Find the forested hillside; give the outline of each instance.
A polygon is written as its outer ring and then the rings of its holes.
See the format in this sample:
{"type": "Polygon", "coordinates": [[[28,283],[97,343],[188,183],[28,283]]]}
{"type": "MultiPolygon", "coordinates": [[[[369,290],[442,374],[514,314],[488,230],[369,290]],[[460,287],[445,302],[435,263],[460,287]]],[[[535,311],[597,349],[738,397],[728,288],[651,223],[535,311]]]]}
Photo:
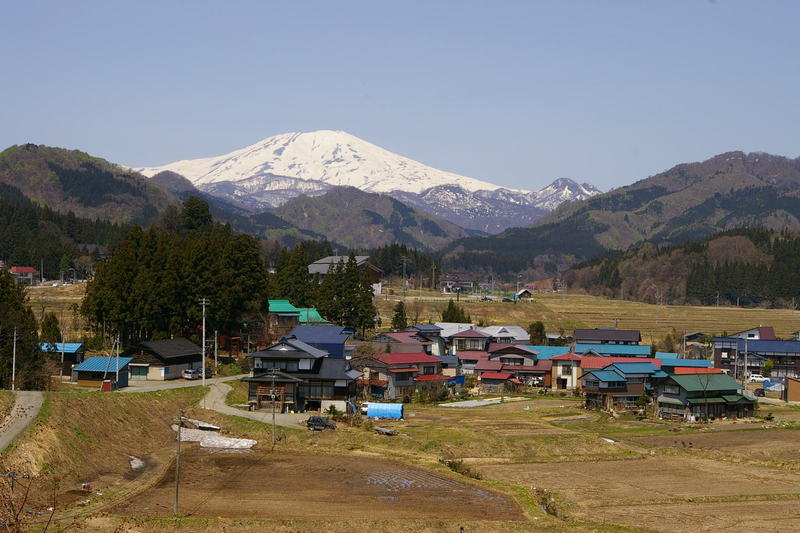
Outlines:
{"type": "Polygon", "coordinates": [[[144,224],[150,222],[169,205],[178,203],[175,199],[145,177],[132,171],[79,151],[29,144],[19,146],[13,146],[0,153],[0,182],[16,187],[28,198],[38,204],[63,213],[71,211],[78,217],[95,218],[121,223],[133,223],[144,224]]]}
{"type": "Polygon", "coordinates": [[[800,234],[788,231],[779,232],[762,229],[742,229],[721,233],[712,238],[675,247],[659,247],[649,244],[625,253],[609,254],[586,263],[577,265],[563,277],[572,289],[583,289],[595,294],[604,294],[611,297],[655,302],[687,303],[713,305],[717,303],[740,305],[792,306],[800,304],[800,281],[794,273],[800,271],[800,234]]]}
{"type": "Polygon", "coordinates": [[[75,268],[79,277],[84,277],[96,258],[80,248],[78,244],[94,244],[107,247],[120,240],[130,227],[100,220],[92,220],[76,217],[73,213],[61,214],[55,212],[47,207],[41,207],[28,200],[19,189],[0,182],[0,258],[13,266],[32,266],[41,269],[43,263],[45,276],[52,279],[71,268],[75,268]]]}
{"type": "Polygon", "coordinates": [[[785,228],[800,229],[800,160],[760,153],[728,152],[701,162],[678,165],[660,174],[580,202],[569,202],[559,207],[555,213],[530,228],[514,228],[493,237],[462,239],[447,247],[449,261],[465,268],[493,269],[497,274],[525,270],[540,276],[547,262],[562,268],[608,250],[623,250],[648,242],[658,245],[673,245],[709,237],[718,232],[745,227],[761,227],[778,230],[785,228]]]}

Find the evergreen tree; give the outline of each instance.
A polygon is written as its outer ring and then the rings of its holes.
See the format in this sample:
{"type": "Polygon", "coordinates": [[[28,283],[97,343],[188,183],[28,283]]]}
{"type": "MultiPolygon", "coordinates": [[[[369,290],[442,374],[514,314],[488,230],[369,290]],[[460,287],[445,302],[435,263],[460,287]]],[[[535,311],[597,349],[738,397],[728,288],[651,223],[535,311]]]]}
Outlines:
{"type": "Polygon", "coordinates": [[[537,321],[530,324],[528,328],[528,332],[530,335],[530,343],[534,345],[547,345],[547,339],[545,327],[542,321],[537,321]]]}
{"type": "Polygon", "coordinates": [[[279,260],[277,273],[275,277],[275,293],[272,297],[290,300],[292,304],[298,307],[313,307],[317,300],[313,292],[313,278],[308,271],[308,266],[311,262],[303,243],[299,243],[288,253],[282,254],[279,260]]]}
{"type": "Polygon", "coordinates": [[[462,307],[457,304],[450,298],[446,309],[442,313],[442,322],[465,323],[471,323],[471,317],[467,314],[465,312],[462,307]]]}
{"type": "Polygon", "coordinates": [[[48,312],[43,317],[41,325],[41,330],[40,341],[53,344],[61,342],[62,339],[59,322],[55,314],[56,313],[48,312]]]}
{"type": "Polygon", "coordinates": [[[212,219],[208,203],[197,197],[191,196],[183,202],[181,214],[179,216],[179,220],[183,228],[189,231],[197,230],[211,225],[212,219]]]}
{"type": "Polygon", "coordinates": [[[28,304],[25,289],[6,271],[0,271],[0,388],[10,388],[12,375],[12,357],[14,349],[14,332],[16,327],[16,389],[40,389],[45,383],[45,377],[42,372],[44,357],[39,347],[38,324],[28,304]]]}
{"type": "Polygon", "coordinates": [[[406,328],[408,324],[405,308],[405,303],[401,300],[402,301],[398,301],[394,308],[394,314],[392,318],[391,325],[392,329],[402,330],[406,328]]]}

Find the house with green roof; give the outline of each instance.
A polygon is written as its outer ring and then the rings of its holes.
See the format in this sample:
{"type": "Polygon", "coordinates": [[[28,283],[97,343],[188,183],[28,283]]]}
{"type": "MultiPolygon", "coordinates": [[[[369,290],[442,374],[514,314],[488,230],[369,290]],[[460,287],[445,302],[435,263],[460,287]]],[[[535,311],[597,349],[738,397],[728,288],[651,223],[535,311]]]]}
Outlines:
{"type": "Polygon", "coordinates": [[[288,300],[268,300],[268,314],[269,330],[273,339],[278,339],[290,333],[296,326],[303,325],[324,325],[330,323],[314,308],[300,308],[296,307],[288,300]]]}
{"type": "Polygon", "coordinates": [[[700,419],[731,418],[739,418],[752,416],[755,409],[755,398],[746,393],[742,385],[725,373],[673,374],[657,386],[656,410],[660,418],[674,418],[692,421],[700,419]]]}

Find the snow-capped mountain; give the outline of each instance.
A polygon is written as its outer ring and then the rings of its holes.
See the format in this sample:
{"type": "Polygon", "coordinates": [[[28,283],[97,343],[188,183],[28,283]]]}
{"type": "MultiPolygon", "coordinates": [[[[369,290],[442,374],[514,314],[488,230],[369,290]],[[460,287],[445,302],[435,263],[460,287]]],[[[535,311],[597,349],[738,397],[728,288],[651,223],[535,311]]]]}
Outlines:
{"type": "Polygon", "coordinates": [[[383,193],[465,227],[494,233],[513,225],[527,225],[564,201],[587,198],[600,192],[592,186],[561,178],[541,191],[504,188],[489,182],[436,169],[393,153],[342,131],[321,130],[307,133],[290,133],[274,136],[242,149],[217,157],[178,161],[164,166],[135,169],[148,177],[163,171],[171,171],[187,177],[199,190],[224,198],[254,211],[276,207],[301,194],[312,196],[320,195],[337,186],[351,186],[369,192],[383,193]]]}

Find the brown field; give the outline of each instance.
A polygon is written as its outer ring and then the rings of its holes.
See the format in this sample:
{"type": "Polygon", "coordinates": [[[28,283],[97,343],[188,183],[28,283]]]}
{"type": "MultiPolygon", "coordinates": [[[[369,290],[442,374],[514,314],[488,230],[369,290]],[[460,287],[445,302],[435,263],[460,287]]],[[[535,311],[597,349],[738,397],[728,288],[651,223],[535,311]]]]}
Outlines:
{"type": "MultiPolygon", "coordinates": [[[[202,450],[196,450],[185,455],[182,462],[181,514],[189,516],[243,518],[247,517],[294,519],[347,517],[351,519],[395,519],[410,518],[472,521],[483,519],[490,515],[493,520],[521,520],[525,517],[519,505],[511,498],[454,479],[396,462],[368,457],[251,452],[247,453],[212,453],[202,450]]],[[[127,515],[171,515],[174,491],[174,469],[170,469],[156,486],[112,511],[127,515]]]]}
{"type": "Polygon", "coordinates": [[[755,531],[768,514],[763,512],[764,504],[783,511],[775,515],[781,520],[769,523],[769,531],[796,531],[800,510],[796,503],[800,498],[800,474],[773,469],[684,457],[647,457],[638,460],[484,465],[479,470],[487,478],[522,484],[554,492],[567,501],[568,513],[575,518],[626,524],[661,531],[718,530],[724,525],[727,531],[755,531]],[[742,509],[743,500],[757,505],[748,505],[749,513],[742,509]]]}
{"type": "Polygon", "coordinates": [[[756,429],[752,430],[727,431],[698,433],[690,435],[666,435],[629,438],[632,442],[652,447],[695,448],[693,449],[731,452],[754,459],[799,461],[798,448],[800,444],[800,434],[797,430],[777,429],[756,429]]]}
{"type": "MultiPolygon", "coordinates": [[[[709,334],[740,331],[758,325],[772,325],[779,337],[788,337],[796,330],[800,314],[792,309],[775,309],[665,305],[659,306],[647,303],[610,299],[591,295],[558,293],[535,293],[535,302],[503,303],[498,296],[494,302],[480,302],[475,296],[462,297],[460,303],[475,322],[482,320],[489,324],[515,324],[525,327],[533,321],[542,320],[550,332],[556,332],[561,328],[568,332],[577,327],[613,327],[616,321],[618,328],[635,329],[642,331],[643,341],[649,343],[654,339],[659,340],[674,328],[677,332],[700,331],[709,334]]],[[[408,291],[406,299],[407,313],[411,320],[417,315],[422,322],[440,321],[442,310],[446,307],[449,296],[434,292],[408,291]]],[[[399,297],[389,295],[379,298],[378,307],[384,324],[389,324],[393,313],[392,309],[399,297]]]]}

